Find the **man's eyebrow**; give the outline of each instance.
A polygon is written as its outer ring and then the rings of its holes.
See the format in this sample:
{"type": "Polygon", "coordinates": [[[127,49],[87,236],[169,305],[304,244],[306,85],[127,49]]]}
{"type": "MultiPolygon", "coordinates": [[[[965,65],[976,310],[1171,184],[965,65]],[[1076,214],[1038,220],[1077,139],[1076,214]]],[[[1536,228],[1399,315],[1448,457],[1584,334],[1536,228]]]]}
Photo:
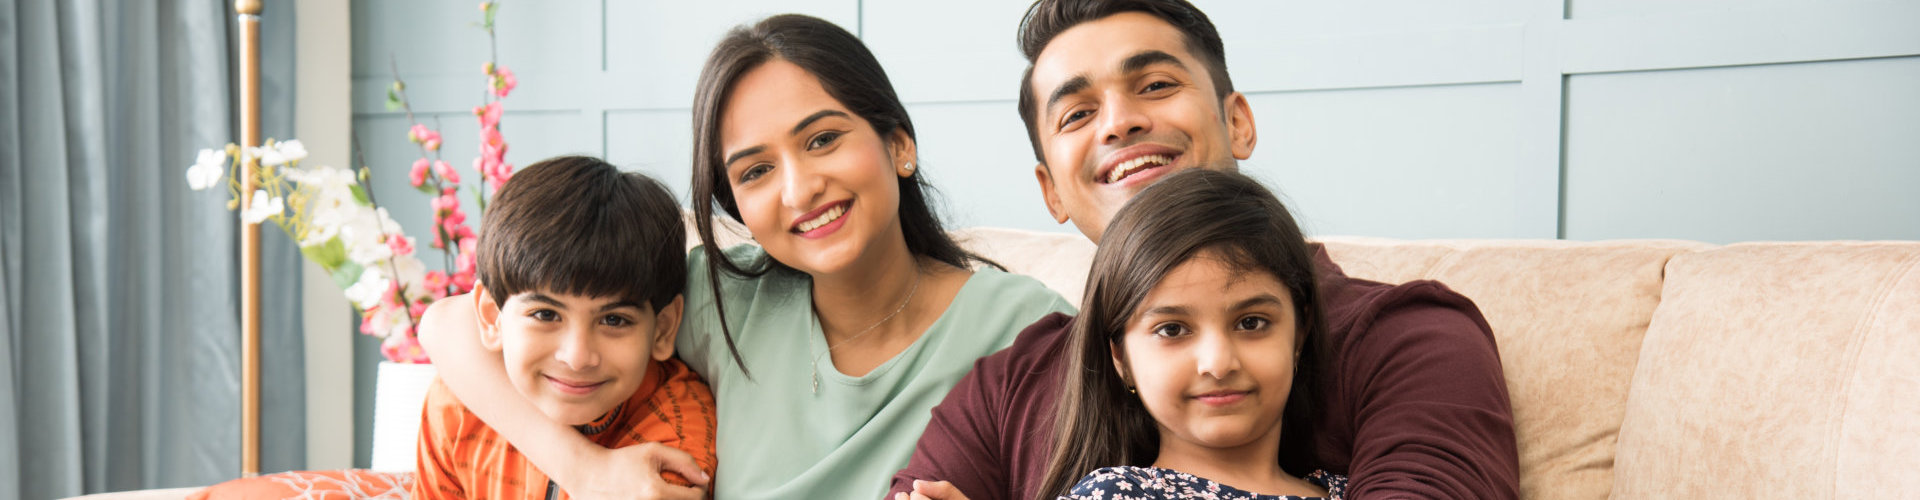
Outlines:
{"type": "Polygon", "coordinates": [[[824,110],[818,111],[799,121],[791,130],[790,135],[797,135],[816,121],[831,116],[835,116],[845,118],[849,116],[845,113],[837,110],[824,110]]]}
{"type": "Polygon", "coordinates": [[[1182,70],[1187,70],[1186,66],[1175,56],[1160,50],[1145,50],[1128,57],[1120,64],[1120,73],[1132,73],[1153,65],[1165,63],[1170,64],[1182,70]]]}
{"type": "Polygon", "coordinates": [[[1090,87],[1090,79],[1083,75],[1079,75],[1068,80],[1051,92],[1047,102],[1046,109],[1050,111],[1054,107],[1057,102],[1066,97],[1082,91],[1090,87]]]}

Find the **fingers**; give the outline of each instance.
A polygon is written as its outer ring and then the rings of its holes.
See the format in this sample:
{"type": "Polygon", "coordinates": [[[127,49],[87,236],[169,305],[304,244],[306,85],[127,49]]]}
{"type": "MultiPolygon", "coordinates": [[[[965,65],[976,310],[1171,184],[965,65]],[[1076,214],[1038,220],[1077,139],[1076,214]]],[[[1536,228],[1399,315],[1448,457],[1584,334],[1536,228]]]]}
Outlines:
{"type": "Polygon", "coordinates": [[[655,443],[649,443],[647,455],[654,464],[658,465],[661,472],[675,472],[698,486],[710,486],[711,477],[702,469],[694,458],[687,452],[655,443]]]}
{"type": "Polygon", "coordinates": [[[658,494],[655,498],[663,500],[703,500],[705,497],[705,490],[698,487],[686,487],[669,484],[662,484],[655,490],[658,494]]]}
{"type": "Polygon", "coordinates": [[[914,500],[967,500],[966,496],[950,483],[945,481],[936,481],[914,480],[913,489],[909,499],[914,500]]]}

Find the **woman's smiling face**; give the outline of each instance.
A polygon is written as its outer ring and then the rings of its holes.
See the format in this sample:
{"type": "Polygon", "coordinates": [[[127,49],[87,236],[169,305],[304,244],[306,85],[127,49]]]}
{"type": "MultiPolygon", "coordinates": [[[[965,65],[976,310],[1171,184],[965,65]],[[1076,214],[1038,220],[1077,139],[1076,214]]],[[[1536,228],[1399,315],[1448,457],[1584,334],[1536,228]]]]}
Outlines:
{"type": "Polygon", "coordinates": [[[889,241],[905,247],[899,221],[899,177],[907,172],[901,168],[911,160],[911,140],[901,131],[882,138],[869,123],[828,94],[817,78],[791,62],[775,58],[741,75],[724,105],[719,129],[722,164],[743,223],[769,255],[787,266],[815,275],[845,271],[889,241]]]}

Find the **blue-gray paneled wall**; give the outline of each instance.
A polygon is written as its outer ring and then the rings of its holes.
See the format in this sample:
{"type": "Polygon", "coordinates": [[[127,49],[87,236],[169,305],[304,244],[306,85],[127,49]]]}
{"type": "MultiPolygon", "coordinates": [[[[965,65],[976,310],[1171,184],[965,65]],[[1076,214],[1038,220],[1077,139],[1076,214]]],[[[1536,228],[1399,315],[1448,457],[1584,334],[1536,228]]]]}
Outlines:
{"type": "MultiPolygon", "coordinates": [[[[1440,4],[1415,0],[1354,2],[1199,1],[1222,30],[1236,86],[1250,96],[1262,140],[1245,168],[1282,189],[1312,233],[1417,238],[1678,238],[1720,242],[1762,239],[1920,238],[1920,28],[1920,3],[1878,1],[1473,0],[1440,4]]],[[[521,87],[505,102],[509,160],[519,166],[558,153],[591,153],[661,178],[686,196],[690,150],[689,103],[705,53],[727,28],[777,12],[803,12],[831,20],[861,35],[885,66],[919,126],[924,172],[942,190],[954,223],[1065,231],[1047,216],[1031,178],[1032,154],[1013,104],[1022,62],[1013,40],[1026,0],[948,2],[831,0],[720,2],[602,1],[505,2],[499,24],[499,59],[517,72],[521,87]]],[[[382,107],[392,55],[422,116],[444,130],[448,159],[465,170],[477,150],[471,107],[478,103],[486,48],[473,1],[353,2],[354,123],[401,222],[420,235],[428,223],[425,202],[407,196],[404,176],[415,154],[404,141],[405,118],[382,107]]]]}

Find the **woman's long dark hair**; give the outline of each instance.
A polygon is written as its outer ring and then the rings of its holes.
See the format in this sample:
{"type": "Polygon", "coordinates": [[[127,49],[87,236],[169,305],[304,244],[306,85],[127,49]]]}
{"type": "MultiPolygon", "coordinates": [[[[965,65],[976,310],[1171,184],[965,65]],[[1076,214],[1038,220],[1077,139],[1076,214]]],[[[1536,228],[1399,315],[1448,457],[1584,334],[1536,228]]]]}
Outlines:
{"type": "MultiPolygon", "coordinates": [[[[817,79],[829,96],[869,123],[883,140],[902,130],[910,140],[916,137],[909,117],[880,64],[858,38],[831,22],[805,15],[787,14],[770,17],[757,23],[733,28],[713,49],[700,76],[692,110],[694,147],[691,202],[707,261],[708,278],[728,349],[739,367],[751,378],[735,344],[720,296],[720,271],[739,277],[757,277],[784,265],[770,258],[746,264],[733,262],[716,246],[712,221],[715,206],[737,221],[742,220],[725,173],[720,140],[721,116],[739,78],[775,58],[793,63],[817,79]]],[[[964,249],[948,235],[930,200],[931,188],[917,171],[898,180],[900,198],[898,215],[908,249],[914,256],[922,256],[960,268],[969,268],[972,263],[1000,266],[964,249]]]]}
{"type": "Polygon", "coordinates": [[[1209,252],[1240,272],[1269,272],[1288,289],[1294,305],[1299,349],[1291,390],[1283,415],[1278,463],[1290,474],[1303,475],[1311,470],[1314,404],[1319,400],[1319,378],[1325,323],[1319,302],[1311,250],[1285,206],[1266,187],[1240,173],[1193,169],[1168,176],[1138,194],[1120,210],[1108,227],[1094,257],[1081,313],[1073,324],[1054,423],[1053,448],[1037,497],[1048,500],[1067,493],[1081,477],[1101,467],[1152,464],[1160,449],[1158,425],[1138,397],[1131,394],[1112,360],[1126,325],[1143,299],[1169,272],[1202,252],[1209,252]]]}

